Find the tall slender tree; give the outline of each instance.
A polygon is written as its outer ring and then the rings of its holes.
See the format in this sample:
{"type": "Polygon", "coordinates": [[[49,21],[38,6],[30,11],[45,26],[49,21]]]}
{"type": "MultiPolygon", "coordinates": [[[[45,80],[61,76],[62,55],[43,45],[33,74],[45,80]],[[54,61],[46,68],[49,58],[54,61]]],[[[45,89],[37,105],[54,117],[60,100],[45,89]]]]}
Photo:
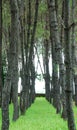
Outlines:
{"type": "Polygon", "coordinates": [[[21,51],[21,55],[22,69],[21,68],[20,73],[21,79],[22,89],[20,93],[20,108],[21,114],[24,114],[25,110],[25,106],[26,102],[25,104],[26,99],[24,95],[25,95],[25,64],[24,51],[25,50],[24,47],[24,42],[27,42],[25,41],[27,40],[24,41],[24,37],[26,37],[25,34],[25,11],[26,13],[25,6],[25,0],[18,0],[19,15],[20,29],[20,43],[21,51]]]}
{"type": "MultiPolygon", "coordinates": [[[[65,25],[61,24],[61,34],[60,39],[61,51],[61,55],[63,55],[63,56],[61,56],[60,64],[59,69],[59,74],[60,72],[59,76],[60,74],[59,78],[60,80],[60,84],[62,91],[61,96],[62,94],[61,98],[62,96],[61,100],[62,98],[61,102],[62,100],[62,109],[63,107],[62,111],[62,115],[61,116],[65,119],[67,119],[66,104],[66,100],[65,89],[65,67],[63,58],[64,56],[64,51],[63,52],[64,48],[64,44],[63,46],[64,42],[63,38],[64,32],[64,26],[65,25]]],[[[64,20],[64,0],[62,3],[62,16],[61,17],[63,22],[64,20]]]]}
{"type": "Polygon", "coordinates": [[[11,76],[12,90],[12,99],[14,107],[13,118],[13,120],[16,120],[18,118],[19,114],[18,99],[18,50],[19,36],[19,20],[18,9],[18,5],[17,0],[10,0],[11,14],[11,44],[10,42],[11,46],[11,51],[12,65],[11,76]]]}
{"type": "Polygon", "coordinates": [[[52,48],[52,64],[53,68],[52,79],[54,94],[52,95],[54,95],[53,100],[54,105],[57,109],[57,112],[60,112],[61,110],[60,95],[60,87],[58,73],[59,70],[58,70],[60,62],[61,53],[60,38],[59,40],[58,26],[57,15],[55,5],[55,1],[53,0],[49,0],[47,1],[48,3],[49,14],[50,28],[50,33],[52,48]]]}
{"type": "MultiPolygon", "coordinates": [[[[74,0],[72,0],[72,29],[71,27],[72,31],[71,39],[72,43],[70,44],[72,44],[71,48],[72,52],[71,51],[72,59],[72,84],[75,83],[75,105],[77,105],[77,74],[75,70],[76,68],[76,62],[75,49],[76,44],[75,43],[75,5],[76,1],[74,0]]],[[[74,90],[74,86],[73,84],[73,88],[74,90]]]]}
{"type": "Polygon", "coordinates": [[[1,102],[2,98],[2,0],[0,2],[0,105],[1,107],[1,103],[2,101],[1,102]]]}
{"type": "Polygon", "coordinates": [[[24,114],[26,109],[31,105],[31,100],[29,99],[33,96],[31,96],[31,91],[33,90],[33,92],[34,94],[34,90],[33,89],[35,89],[31,87],[35,87],[32,85],[36,83],[34,83],[35,81],[34,82],[35,77],[35,73],[33,60],[34,50],[34,43],[35,35],[37,24],[38,13],[39,1],[37,0],[35,2],[35,12],[33,21],[32,32],[31,31],[31,23],[32,25],[31,21],[32,23],[31,11],[32,7],[31,9],[31,3],[32,1],[30,0],[28,1],[26,2],[28,2],[27,17],[27,29],[26,27],[27,32],[25,33],[27,33],[26,37],[26,41],[24,41],[25,51],[25,56],[26,60],[25,64],[24,68],[25,66],[25,73],[24,71],[25,79],[25,86],[23,87],[21,99],[22,109],[23,114],[24,114]],[[32,77],[31,73],[32,75],[33,73],[33,79],[32,77]],[[30,84],[31,83],[33,84],[30,84]]]}
{"type": "Polygon", "coordinates": [[[50,80],[49,67],[49,43],[48,39],[46,39],[44,40],[45,54],[45,77],[44,75],[45,81],[45,88],[46,94],[46,98],[50,103],[50,80]]]}
{"type": "Polygon", "coordinates": [[[71,81],[72,83],[71,79],[72,81],[72,66],[71,51],[70,36],[69,23],[69,19],[70,5],[70,0],[65,0],[64,13],[65,13],[64,20],[65,30],[64,28],[64,33],[65,47],[65,58],[66,72],[66,104],[67,112],[68,122],[68,126],[69,130],[76,130],[74,119],[74,116],[72,106],[72,86],[71,81]]]}
{"type": "MultiPolygon", "coordinates": [[[[11,87],[11,58],[10,45],[7,53],[8,66],[7,73],[4,84],[4,86],[2,90],[2,130],[6,130],[4,129],[8,130],[9,128],[9,103],[10,99],[11,87]]],[[[10,39],[9,38],[9,40],[10,40],[10,39]]]]}

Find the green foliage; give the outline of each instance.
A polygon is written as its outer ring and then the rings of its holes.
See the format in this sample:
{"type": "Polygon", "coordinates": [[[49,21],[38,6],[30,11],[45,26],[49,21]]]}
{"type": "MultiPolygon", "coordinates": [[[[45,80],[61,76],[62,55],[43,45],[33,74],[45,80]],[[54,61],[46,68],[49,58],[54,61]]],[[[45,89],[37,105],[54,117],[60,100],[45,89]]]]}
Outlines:
{"type": "Polygon", "coordinates": [[[47,9],[47,4],[44,0],[40,2],[39,9],[40,7],[39,13],[44,13],[42,14],[46,13],[47,9]]]}
{"type": "MultiPolygon", "coordinates": [[[[2,12],[2,27],[3,25],[2,32],[2,52],[4,56],[6,51],[8,49],[9,43],[9,34],[10,30],[11,20],[10,7],[9,1],[3,1],[2,12]]],[[[6,57],[7,57],[7,56],[6,55],[6,57]]]]}
{"type": "Polygon", "coordinates": [[[42,74],[37,74],[37,78],[39,81],[43,80],[43,78],[42,74]]]}
{"type": "Polygon", "coordinates": [[[39,7],[39,11],[38,20],[36,33],[36,37],[41,38],[49,38],[50,32],[50,31],[45,29],[46,23],[46,16],[48,12],[47,7],[47,3],[45,1],[41,1],[39,7]]]}
{"type": "Polygon", "coordinates": [[[10,6],[9,8],[10,5],[8,1],[4,3],[3,4],[3,15],[2,13],[3,19],[3,27],[6,28],[10,25],[11,18],[10,13],[10,6]]]}
{"type": "Polygon", "coordinates": [[[36,37],[40,37],[39,38],[43,37],[44,33],[44,31],[43,27],[44,23],[42,21],[42,23],[38,21],[37,26],[36,37]]]}

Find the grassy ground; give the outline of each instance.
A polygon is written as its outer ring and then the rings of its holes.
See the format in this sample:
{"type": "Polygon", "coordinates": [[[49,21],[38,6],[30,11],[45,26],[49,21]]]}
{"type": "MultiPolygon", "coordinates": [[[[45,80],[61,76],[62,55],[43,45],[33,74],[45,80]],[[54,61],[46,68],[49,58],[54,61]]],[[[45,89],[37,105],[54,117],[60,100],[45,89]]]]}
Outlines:
{"type": "MultiPolygon", "coordinates": [[[[25,115],[26,116],[20,116],[20,117],[16,122],[12,122],[12,106],[10,106],[10,130],[68,130],[67,126],[67,122],[62,119],[59,114],[55,114],[56,112],[54,108],[43,98],[37,98],[35,101],[35,102],[27,111],[25,115]]],[[[77,108],[74,108],[75,114],[75,118],[77,118],[77,112],[77,108]]],[[[77,119],[76,120],[76,125],[77,123],[77,119]]]]}

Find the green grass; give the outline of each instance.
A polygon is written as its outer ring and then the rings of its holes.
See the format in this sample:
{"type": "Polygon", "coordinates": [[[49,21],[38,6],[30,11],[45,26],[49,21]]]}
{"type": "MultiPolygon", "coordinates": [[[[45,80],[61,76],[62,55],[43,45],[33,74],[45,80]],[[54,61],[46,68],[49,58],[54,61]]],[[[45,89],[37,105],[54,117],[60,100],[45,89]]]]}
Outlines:
{"type": "MultiPolygon", "coordinates": [[[[10,130],[68,130],[67,126],[67,122],[62,119],[59,114],[55,114],[56,112],[52,105],[51,105],[43,98],[36,98],[35,102],[27,111],[25,115],[26,116],[20,116],[18,120],[15,122],[12,121],[12,110],[13,112],[12,104],[10,107],[10,130]]],[[[76,107],[74,108],[75,114],[75,118],[77,118],[77,108],[76,107]]],[[[76,120],[76,125],[77,123],[77,119],[76,120]]]]}

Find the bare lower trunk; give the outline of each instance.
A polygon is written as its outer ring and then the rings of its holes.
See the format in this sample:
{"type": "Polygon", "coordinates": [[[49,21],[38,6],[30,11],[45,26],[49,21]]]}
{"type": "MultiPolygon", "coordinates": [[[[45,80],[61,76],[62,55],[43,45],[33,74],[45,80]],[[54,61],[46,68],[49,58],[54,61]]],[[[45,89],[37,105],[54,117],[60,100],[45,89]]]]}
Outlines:
{"type": "Polygon", "coordinates": [[[52,80],[53,86],[54,92],[53,90],[54,94],[53,93],[54,97],[53,99],[55,104],[53,105],[56,105],[57,111],[57,113],[61,111],[60,96],[60,87],[58,75],[58,70],[60,63],[60,59],[61,51],[60,53],[61,49],[59,35],[58,27],[57,16],[55,5],[55,0],[49,0],[47,1],[48,3],[49,14],[50,26],[50,34],[52,46],[52,56],[53,62],[52,60],[53,68],[53,75],[52,73],[53,79],[52,80]]]}
{"type": "Polygon", "coordinates": [[[46,98],[50,103],[50,80],[49,67],[49,42],[46,38],[44,43],[45,51],[45,66],[44,64],[45,68],[45,88],[46,94],[46,98]]]}
{"type": "Polygon", "coordinates": [[[2,93],[2,130],[9,130],[9,121],[10,123],[9,118],[9,104],[10,96],[11,82],[10,76],[8,73],[7,76],[4,86],[2,93]]]}
{"type": "Polygon", "coordinates": [[[10,3],[11,7],[10,5],[11,9],[11,51],[12,65],[12,70],[11,71],[12,75],[11,79],[12,83],[12,97],[14,109],[13,116],[13,120],[15,120],[19,117],[19,113],[18,100],[18,44],[19,40],[18,42],[19,38],[19,28],[18,13],[18,5],[17,0],[10,0],[10,3]]]}
{"type": "Polygon", "coordinates": [[[74,75],[75,87],[75,104],[77,107],[77,75],[74,75]]]}
{"type": "Polygon", "coordinates": [[[6,77],[4,84],[4,86],[2,90],[2,130],[9,130],[9,121],[10,123],[9,118],[9,103],[10,99],[11,85],[11,58],[10,49],[9,52],[7,56],[8,58],[8,69],[6,77]]]}
{"type": "Polygon", "coordinates": [[[0,106],[1,108],[2,96],[2,0],[0,2],[0,106]]]}
{"type": "MultiPolygon", "coordinates": [[[[66,104],[66,100],[65,89],[65,67],[63,59],[63,58],[61,55],[60,67],[59,66],[60,70],[60,83],[62,91],[61,97],[62,105],[62,113],[61,117],[64,119],[67,119],[66,104]]],[[[64,57],[63,45],[64,43],[63,39],[64,33],[64,28],[62,24],[61,25],[61,41],[60,39],[61,47],[61,54],[63,54],[64,57]]],[[[62,20],[64,20],[64,0],[62,3],[62,20]]]]}
{"type": "Polygon", "coordinates": [[[65,29],[64,33],[65,31],[65,37],[64,35],[65,40],[64,38],[65,42],[65,58],[66,72],[66,104],[67,112],[68,122],[68,126],[69,130],[76,130],[74,119],[74,116],[72,106],[72,80],[71,82],[72,78],[72,64],[71,59],[72,61],[71,56],[71,48],[70,39],[69,24],[69,18],[70,4],[70,0],[65,0],[65,10],[64,11],[65,15],[64,19],[65,29]]]}
{"type": "Polygon", "coordinates": [[[31,91],[30,95],[31,93],[30,97],[31,103],[34,103],[35,97],[35,77],[36,79],[35,73],[35,69],[33,61],[32,61],[31,74],[31,82],[32,80],[31,86],[30,93],[31,91]]]}

